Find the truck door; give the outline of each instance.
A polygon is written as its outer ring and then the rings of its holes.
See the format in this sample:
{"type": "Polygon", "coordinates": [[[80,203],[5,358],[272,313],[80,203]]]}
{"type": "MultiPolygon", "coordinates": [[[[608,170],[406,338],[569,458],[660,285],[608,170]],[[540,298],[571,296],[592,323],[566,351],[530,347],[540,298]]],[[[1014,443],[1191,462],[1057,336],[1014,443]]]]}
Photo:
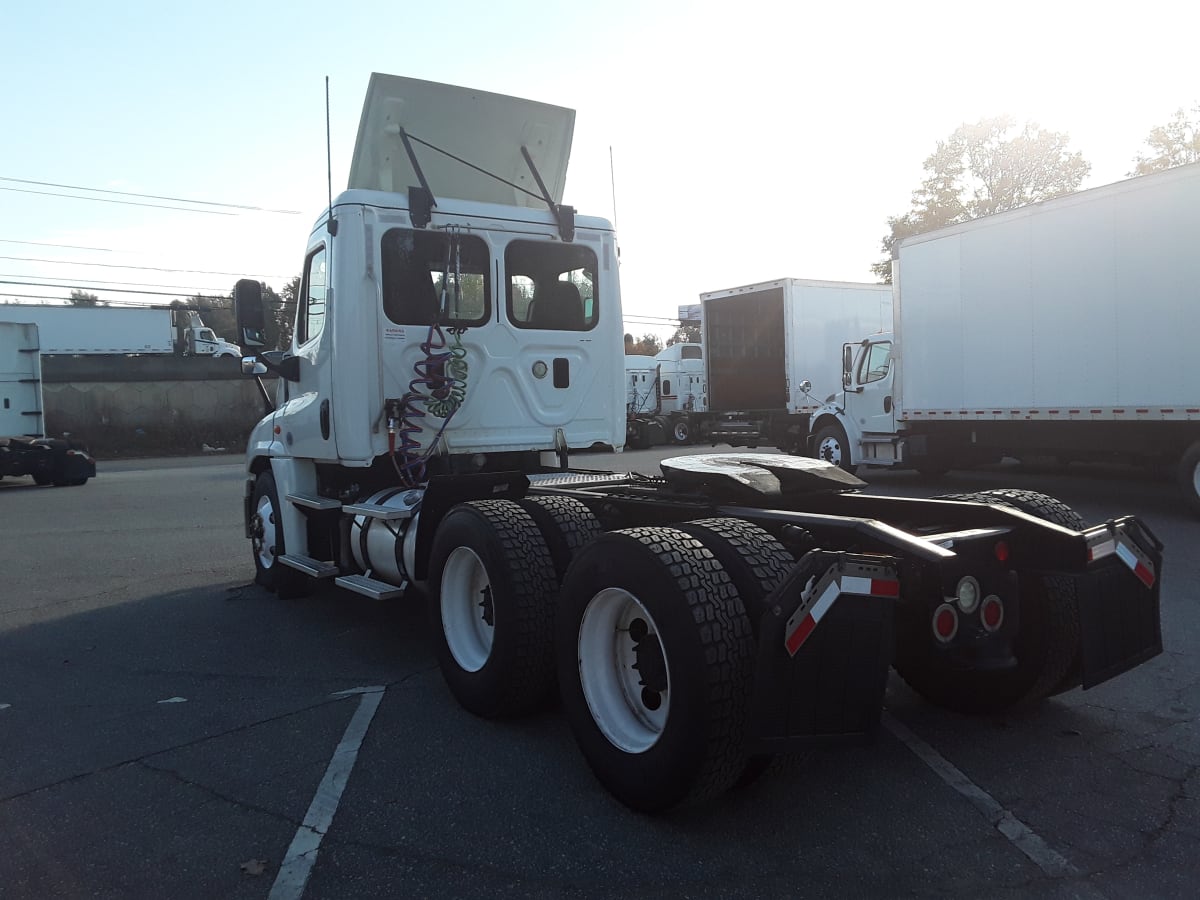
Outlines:
{"type": "Polygon", "coordinates": [[[328,327],[327,307],[330,260],[329,247],[323,242],[309,251],[302,276],[295,320],[294,354],[299,360],[299,380],[285,384],[286,401],[278,410],[276,421],[281,429],[280,437],[294,457],[335,460],[337,456],[332,427],[332,329],[328,327]]]}
{"type": "Polygon", "coordinates": [[[892,345],[891,340],[879,340],[865,343],[857,357],[854,375],[854,393],[852,402],[848,402],[848,412],[853,412],[854,419],[863,432],[892,432],[894,428],[892,345]]]}

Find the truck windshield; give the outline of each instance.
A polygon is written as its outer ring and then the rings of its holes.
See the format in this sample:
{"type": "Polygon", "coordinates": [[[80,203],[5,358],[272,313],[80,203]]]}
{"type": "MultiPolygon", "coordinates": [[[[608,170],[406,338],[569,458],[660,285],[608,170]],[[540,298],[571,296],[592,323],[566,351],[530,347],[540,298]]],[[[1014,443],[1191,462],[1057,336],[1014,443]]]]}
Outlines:
{"type": "Polygon", "coordinates": [[[506,312],[509,321],[518,328],[553,330],[586,331],[594,328],[598,320],[597,263],[594,251],[584,246],[532,241],[515,241],[505,249],[505,263],[507,275],[506,294],[506,312]]]}
{"type": "Polygon", "coordinates": [[[487,246],[481,238],[472,235],[394,228],[384,234],[381,245],[383,308],[388,319],[396,324],[429,325],[435,322],[456,326],[475,326],[483,324],[488,318],[490,308],[489,255],[487,246]],[[443,282],[446,288],[445,310],[438,314],[442,307],[443,282]]]}

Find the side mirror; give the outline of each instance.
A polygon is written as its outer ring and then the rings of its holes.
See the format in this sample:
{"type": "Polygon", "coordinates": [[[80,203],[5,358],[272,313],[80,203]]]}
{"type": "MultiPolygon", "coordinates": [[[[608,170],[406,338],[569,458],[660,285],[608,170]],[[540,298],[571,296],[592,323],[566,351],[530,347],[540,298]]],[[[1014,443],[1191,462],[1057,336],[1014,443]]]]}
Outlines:
{"type": "Polygon", "coordinates": [[[799,389],[802,393],[807,394],[811,391],[812,387],[811,381],[807,379],[804,380],[799,383],[799,389]]]}
{"type": "Polygon", "coordinates": [[[265,317],[262,289],[259,282],[248,279],[241,279],[236,283],[234,291],[234,302],[237,325],[240,338],[238,343],[248,351],[266,346],[265,317]]]}
{"type": "Polygon", "coordinates": [[[842,383],[845,388],[849,388],[852,382],[853,354],[852,346],[849,344],[843,344],[842,374],[842,383]]]}
{"type": "Polygon", "coordinates": [[[243,375],[250,376],[260,376],[266,374],[268,370],[267,366],[252,355],[241,359],[241,370],[243,375]]]}

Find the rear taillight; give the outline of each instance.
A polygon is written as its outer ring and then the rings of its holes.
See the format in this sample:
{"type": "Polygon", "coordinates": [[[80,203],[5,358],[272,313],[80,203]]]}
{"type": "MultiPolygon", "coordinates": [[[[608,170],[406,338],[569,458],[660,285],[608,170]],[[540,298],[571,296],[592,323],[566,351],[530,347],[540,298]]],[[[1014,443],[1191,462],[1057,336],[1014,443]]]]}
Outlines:
{"type": "Polygon", "coordinates": [[[981,623],[986,631],[993,632],[999,630],[1003,623],[1004,617],[1004,609],[1002,601],[995,595],[989,595],[983,599],[980,611],[980,617],[981,623]]]}
{"type": "Polygon", "coordinates": [[[958,631],[959,619],[957,610],[950,603],[943,603],[934,612],[932,620],[932,627],[935,638],[942,643],[947,643],[955,637],[958,631]]]}

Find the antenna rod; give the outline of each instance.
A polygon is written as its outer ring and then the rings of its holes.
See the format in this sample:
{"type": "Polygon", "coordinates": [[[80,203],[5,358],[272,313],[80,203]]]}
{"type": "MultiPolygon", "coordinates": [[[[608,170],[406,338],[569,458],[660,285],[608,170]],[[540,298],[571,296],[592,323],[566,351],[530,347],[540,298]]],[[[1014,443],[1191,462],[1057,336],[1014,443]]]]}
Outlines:
{"type": "Polygon", "coordinates": [[[331,141],[329,79],[328,74],[325,78],[326,117],[327,135],[327,171],[328,211],[327,230],[330,235],[336,235],[337,229],[333,216],[332,197],[331,141]]]}
{"type": "Polygon", "coordinates": [[[610,178],[612,194],[613,216],[613,226],[616,230],[617,222],[617,211],[615,185],[615,173],[613,161],[613,150],[611,144],[609,148],[610,154],[610,178]]]}

